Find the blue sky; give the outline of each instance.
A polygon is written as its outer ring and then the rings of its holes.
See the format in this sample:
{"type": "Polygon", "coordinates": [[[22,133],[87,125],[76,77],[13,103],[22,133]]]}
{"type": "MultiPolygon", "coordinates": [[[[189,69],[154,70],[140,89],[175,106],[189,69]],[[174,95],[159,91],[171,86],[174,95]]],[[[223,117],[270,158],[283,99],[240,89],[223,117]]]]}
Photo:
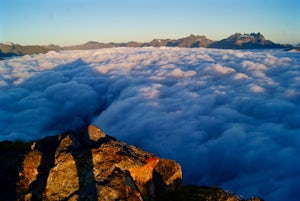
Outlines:
{"type": "Polygon", "coordinates": [[[133,0],[129,1],[121,0],[0,0],[0,42],[13,42],[25,45],[32,44],[46,45],[52,43],[62,45],[82,44],[88,41],[115,42],[139,41],[144,42],[157,38],[177,38],[194,34],[205,35],[211,39],[217,40],[225,38],[236,32],[244,33],[261,32],[268,39],[281,43],[300,43],[300,0],[294,0],[133,0]]]}

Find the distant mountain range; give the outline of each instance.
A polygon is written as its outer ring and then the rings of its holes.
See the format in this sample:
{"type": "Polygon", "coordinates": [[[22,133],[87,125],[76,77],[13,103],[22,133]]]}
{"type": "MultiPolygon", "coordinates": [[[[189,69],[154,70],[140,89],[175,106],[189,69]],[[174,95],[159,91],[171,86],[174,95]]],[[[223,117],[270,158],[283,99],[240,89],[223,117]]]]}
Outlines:
{"type": "Polygon", "coordinates": [[[143,43],[135,42],[133,41],[125,43],[113,43],[115,42],[105,43],[91,41],[84,44],[72,46],[65,46],[61,47],[57,45],[40,46],[36,45],[32,46],[22,46],[18,44],[8,43],[0,43],[0,58],[12,56],[19,56],[23,55],[32,54],[45,53],[52,50],[54,51],[69,50],[79,50],[98,49],[102,48],[125,47],[150,47],[148,46],[159,47],[163,46],[170,47],[199,48],[200,47],[208,48],[229,49],[253,49],[276,48],[291,48],[294,46],[287,44],[278,44],[266,39],[261,33],[255,33],[247,34],[235,33],[227,38],[219,41],[214,41],[209,39],[205,36],[193,35],[193,34],[187,37],[178,39],[155,39],[149,42],[143,43]]]}
{"type": "Polygon", "coordinates": [[[81,45],[63,47],[64,50],[78,50],[97,49],[103,48],[120,47],[150,47],[148,46],[159,47],[163,46],[170,47],[183,47],[190,48],[209,47],[207,46],[215,41],[208,39],[204,36],[192,35],[189,36],[184,38],[176,39],[155,39],[149,42],[143,43],[135,42],[133,41],[125,43],[101,43],[93,41],[91,41],[81,45]]]}
{"type": "Polygon", "coordinates": [[[249,49],[272,48],[283,48],[292,47],[291,45],[287,45],[277,44],[269,40],[266,40],[264,36],[260,33],[256,33],[246,34],[235,33],[227,38],[219,41],[214,41],[209,39],[205,36],[193,35],[193,34],[187,37],[178,39],[155,39],[150,42],[142,43],[135,42],[121,43],[102,43],[91,41],[87,43],[80,45],[63,47],[64,50],[79,50],[94,49],[116,47],[149,47],[147,46],[159,47],[163,46],[170,47],[198,48],[201,47],[207,48],[230,49],[249,49]]]}

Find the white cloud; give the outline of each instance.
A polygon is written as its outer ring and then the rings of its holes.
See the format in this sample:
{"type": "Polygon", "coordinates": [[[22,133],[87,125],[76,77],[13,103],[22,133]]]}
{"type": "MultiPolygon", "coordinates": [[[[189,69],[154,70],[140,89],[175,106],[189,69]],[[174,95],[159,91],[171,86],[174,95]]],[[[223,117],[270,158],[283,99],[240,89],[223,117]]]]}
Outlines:
{"type": "Polygon", "coordinates": [[[8,85],[8,83],[6,81],[2,80],[0,80],[0,87],[4,87],[8,85]]]}
{"type": "Polygon", "coordinates": [[[212,66],[212,69],[217,72],[221,74],[227,75],[226,74],[234,73],[236,71],[233,69],[228,67],[224,67],[219,64],[215,64],[217,65],[212,66]]]}
{"type": "Polygon", "coordinates": [[[236,73],[234,76],[234,80],[246,79],[249,78],[246,74],[242,73],[236,73]]]}
{"type": "Polygon", "coordinates": [[[184,183],[193,183],[203,185],[219,185],[246,196],[254,195],[261,196],[268,200],[296,200],[300,196],[296,187],[300,181],[300,161],[299,157],[300,151],[299,123],[300,113],[300,56],[296,53],[270,50],[258,51],[245,51],[206,49],[157,48],[150,47],[146,48],[117,48],[96,50],[52,52],[37,55],[12,58],[0,62],[0,140],[18,138],[28,140],[56,134],[69,129],[79,129],[92,121],[106,132],[128,143],[138,146],[161,156],[177,160],[183,166],[184,183]]]}
{"type": "Polygon", "coordinates": [[[251,84],[250,87],[251,91],[258,93],[264,92],[266,90],[264,88],[260,86],[255,84],[251,84]]]}
{"type": "Polygon", "coordinates": [[[176,69],[170,72],[170,76],[175,77],[191,77],[196,75],[197,74],[196,72],[191,70],[187,71],[186,72],[181,70],[182,69],[176,69]]]}

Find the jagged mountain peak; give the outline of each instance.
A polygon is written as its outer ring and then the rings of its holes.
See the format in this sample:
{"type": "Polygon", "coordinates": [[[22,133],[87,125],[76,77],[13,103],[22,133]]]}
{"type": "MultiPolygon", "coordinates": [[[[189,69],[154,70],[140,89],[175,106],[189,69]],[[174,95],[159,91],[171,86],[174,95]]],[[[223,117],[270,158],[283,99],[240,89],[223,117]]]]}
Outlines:
{"type": "Polygon", "coordinates": [[[277,44],[269,40],[266,40],[264,36],[259,32],[257,33],[251,33],[249,34],[245,33],[243,34],[239,33],[235,33],[231,35],[227,38],[222,40],[211,43],[208,47],[210,48],[231,49],[251,49],[272,48],[286,48],[287,46],[285,45],[277,44]]]}
{"type": "Polygon", "coordinates": [[[241,39],[245,39],[248,38],[258,40],[265,40],[265,37],[259,32],[257,33],[249,33],[251,34],[246,33],[242,34],[243,33],[235,33],[231,35],[228,38],[224,39],[228,41],[233,41],[241,39]]]}
{"type": "Polygon", "coordinates": [[[183,38],[177,39],[155,39],[153,40],[149,43],[144,44],[143,46],[149,46],[158,47],[162,46],[173,47],[180,47],[191,48],[206,47],[213,42],[213,41],[209,39],[204,36],[195,35],[191,34],[192,35],[183,38]]]}

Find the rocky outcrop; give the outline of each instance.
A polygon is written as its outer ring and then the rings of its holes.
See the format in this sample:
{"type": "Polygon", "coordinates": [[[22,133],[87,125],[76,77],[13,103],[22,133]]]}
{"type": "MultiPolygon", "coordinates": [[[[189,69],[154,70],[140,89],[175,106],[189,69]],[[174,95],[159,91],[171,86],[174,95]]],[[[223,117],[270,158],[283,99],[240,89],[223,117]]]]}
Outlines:
{"type": "Polygon", "coordinates": [[[105,134],[98,128],[91,125],[84,131],[79,133],[69,132],[56,136],[50,136],[32,143],[16,142],[10,142],[6,141],[0,143],[0,201],[19,200],[90,200],[108,201],[113,200],[130,200],[134,201],[143,200],[155,200],[160,201],[175,200],[240,200],[240,198],[221,189],[214,188],[190,186],[182,187],[182,174],[180,165],[174,161],[160,158],[133,146],[121,142],[105,134]]]}
{"type": "MultiPolygon", "coordinates": [[[[13,149],[1,153],[1,184],[3,181],[10,182],[6,173],[11,168],[18,170],[13,173],[12,185],[15,190],[12,194],[6,195],[1,200],[14,200],[15,197],[21,200],[132,200],[155,200],[162,193],[178,191],[181,185],[182,176],[180,165],[173,161],[159,158],[150,153],[141,150],[133,146],[127,145],[105,134],[99,129],[93,126],[89,126],[86,132],[77,134],[70,132],[61,135],[49,137],[25,146],[21,153],[17,154],[9,154],[13,149]],[[8,164],[10,168],[4,168],[8,164]],[[16,157],[21,159],[16,161],[16,157]]],[[[2,142],[8,144],[10,142],[2,142]]],[[[3,195],[1,191],[0,196],[3,195]]]]}

